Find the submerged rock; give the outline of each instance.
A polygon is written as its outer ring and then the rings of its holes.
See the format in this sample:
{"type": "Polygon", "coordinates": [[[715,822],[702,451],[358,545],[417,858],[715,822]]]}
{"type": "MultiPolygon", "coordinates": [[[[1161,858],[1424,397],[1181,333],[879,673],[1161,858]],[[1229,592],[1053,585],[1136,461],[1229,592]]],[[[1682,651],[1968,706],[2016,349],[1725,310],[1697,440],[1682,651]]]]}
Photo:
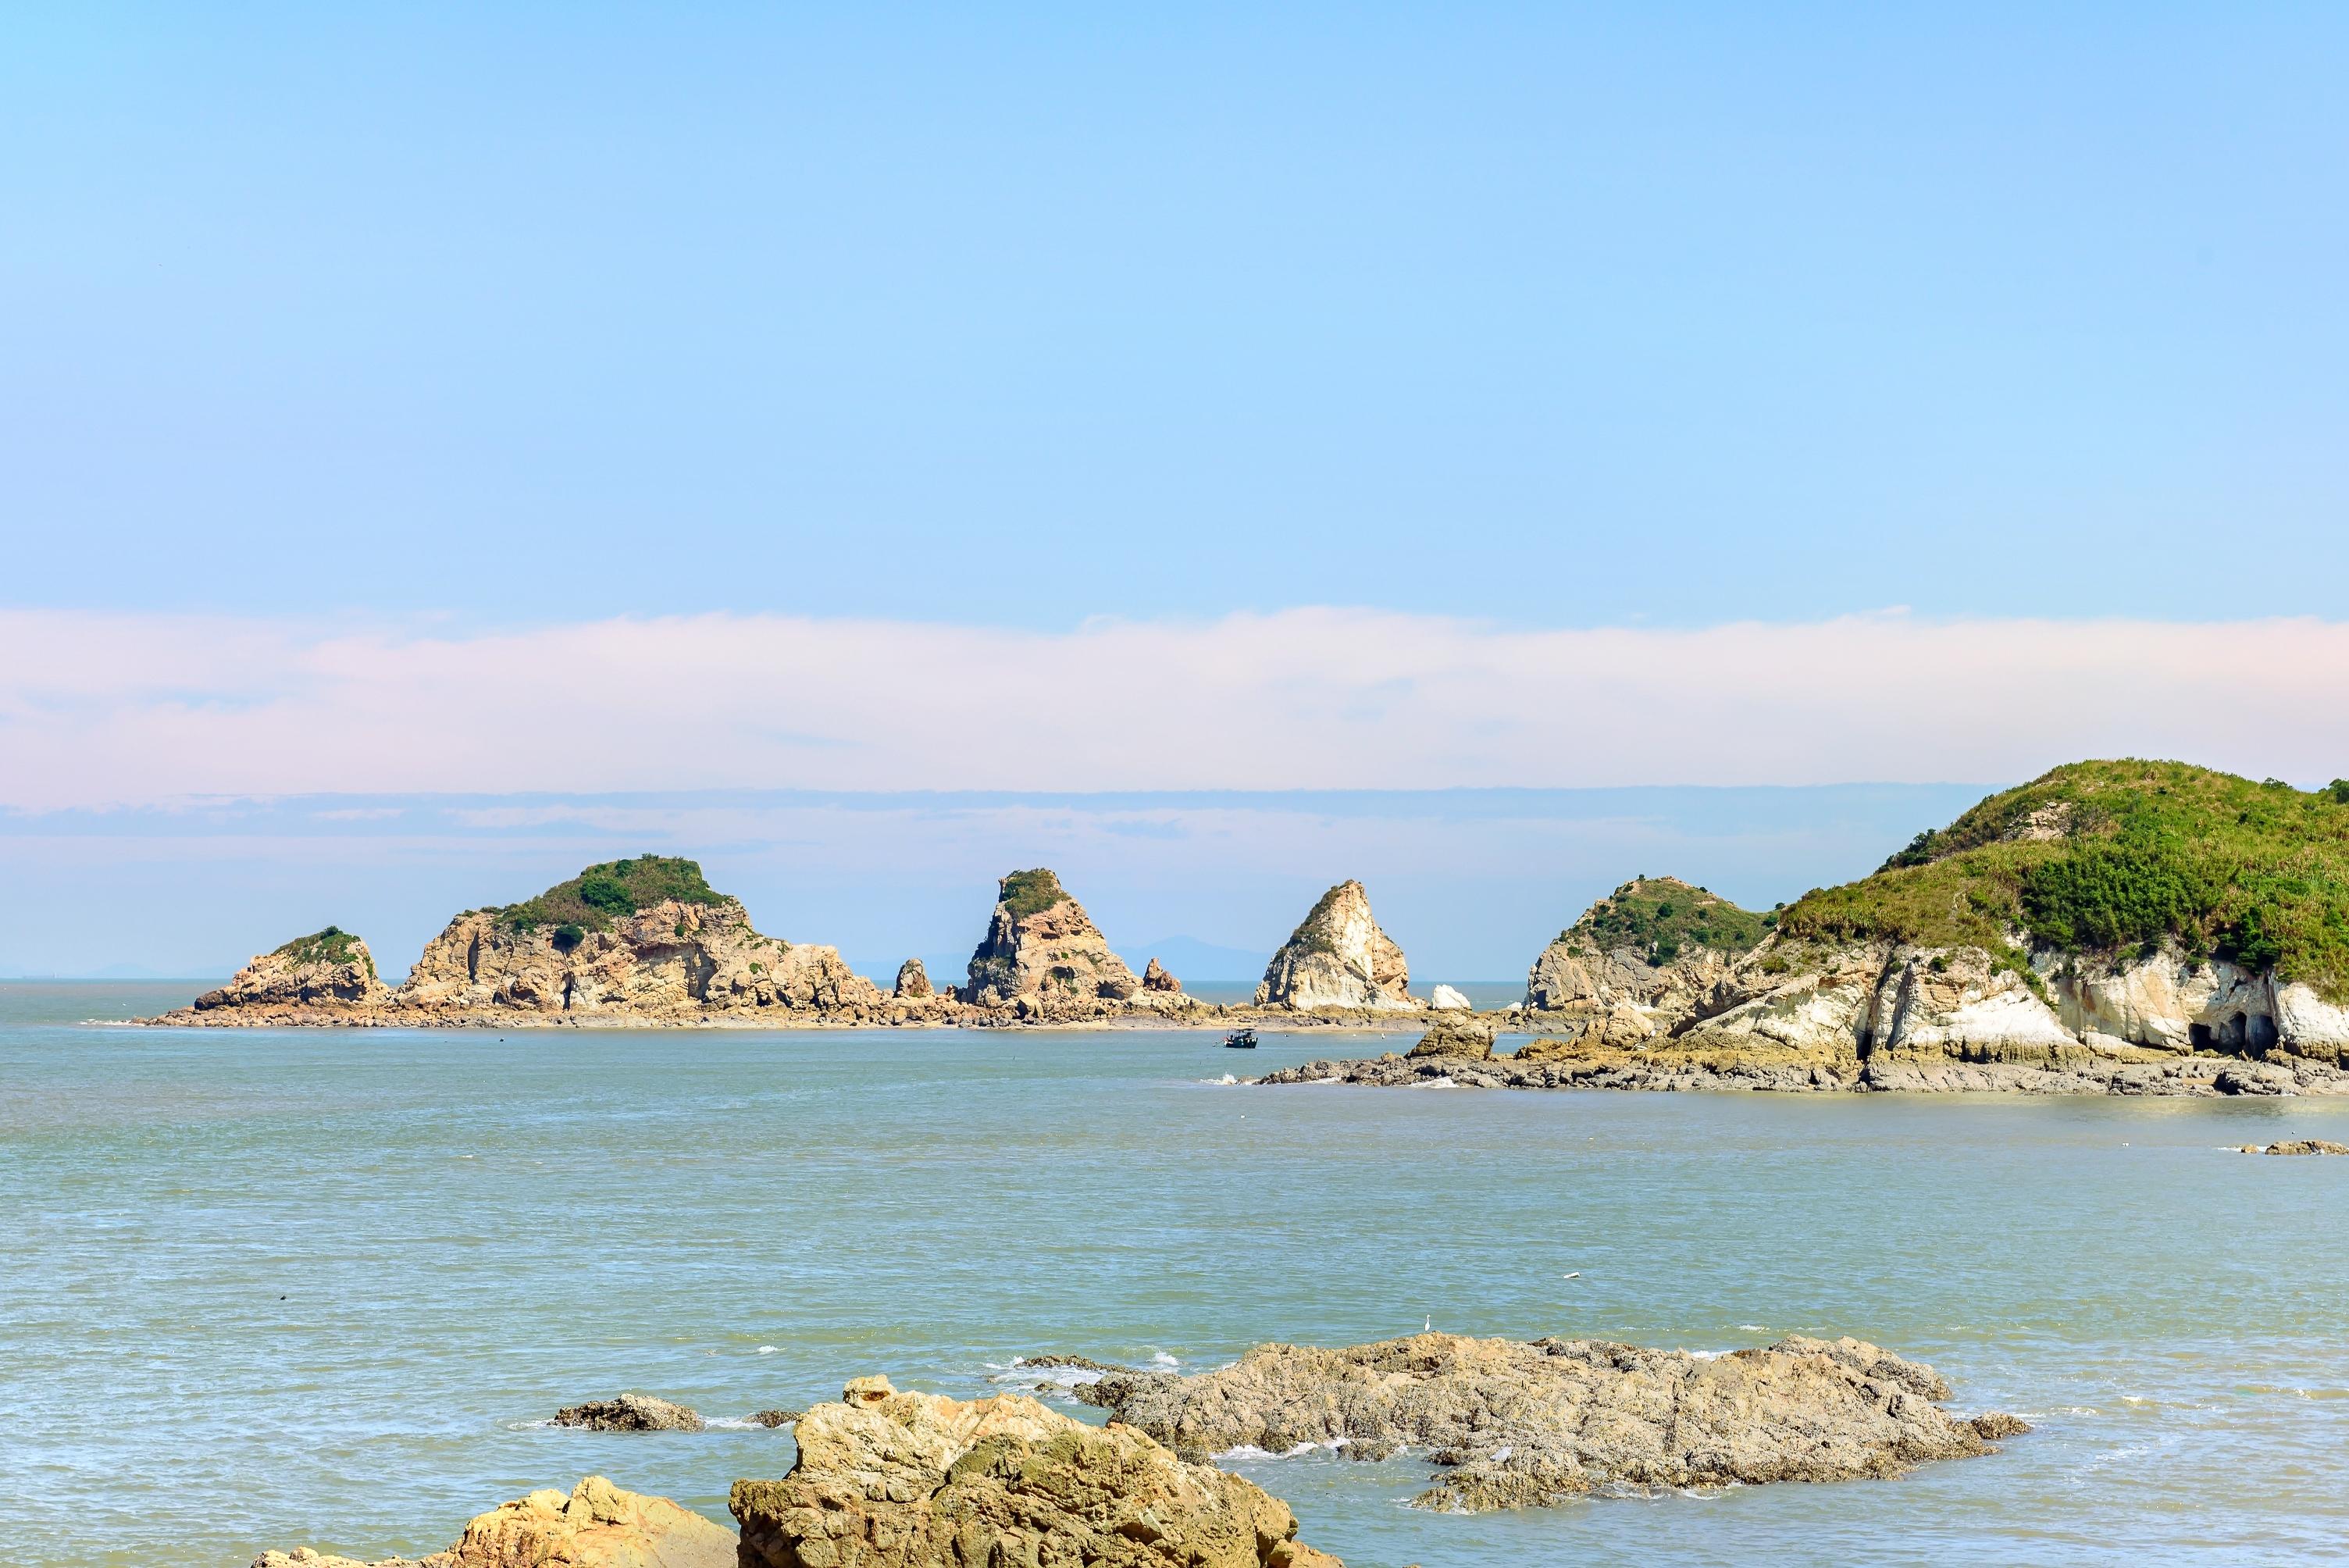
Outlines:
{"type": "Polygon", "coordinates": [[[779,1429],[795,1423],[804,1412],[801,1410],[782,1408],[769,1408],[754,1412],[750,1418],[755,1423],[771,1429],[779,1429]]]}
{"type": "Polygon", "coordinates": [[[1586,1493],[1604,1485],[1662,1488],[1895,1476],[1921,1462],[1991,1452],[1985,1433],[2026,1430],[2015,1417],[1985,1418],[1987,1429],[1939,1408],[1951,1391],[1930,1369],[1851,1337],[1828,1342],[1799,1336],[1713,1358],[1600,1341],[1545,1339],[1528,1344],[1433,1334],[1343,1349],[1264,1345],[1228,1367],[1204,1374],[1147,1373],[1107,1377],[1078,1394],[1192,1460],[1245,1445],[1274,1452],[1330,1441],[1425,1449],[1443,1471],[1418,1505],[1469,1511],[1526,1506],[1586,1493]]]}
{"type": "Polygon", "coordinates": [[[2349,1145],[2325,1140],[2310,1139],[2306,1140],[2281,1140],[2270,1144],[2263,1149],[2255,1145],[2242,1145],[2240,1152],[2282,1156],[2317,1155],[2349,1155],[2349,1145]]]}
{"type": "Polygon", "coordinates": [[[1270,961],[1254,996],[1257,1004],[1307,1011],[1319,1008],[1416,1010],[1420,1005],[1408,995],[1408,966],[1401,948],[1378,926],[1362,883],[1350,880],[1327,891],[1270,961]]]}
{"type": "Polygon", "coordinates": [[[600,1431],[703,1430],[704,1420],[689,1408],[653,1397],[626,1392],[613,1399],[585,1402],[561,1409],[554,1418],[554,1425],[600,1431]]]}
{"type": "Polygon", "coordinates": [[[667,1499],[626,1492],[600,1476],[581,1480],[569,1496],[552,1489],[539,1491],[472,1519],[455,1545],[419,1560],[388,1559],[373,1565],[299,1548],[288,1553],[264,1552],[252,1568],[738,1568],[736,1537],[724,1527],[667,1499]]]}
{"type": "Polygon", "coordinates": [[[796,1427],[800,1457],[783,1480],[735,1481],[730,1505],[741,1528],[741,1568],[975,1568],[1041,1563],[1131,1568],[1340,1568],[1338,1560],[1297,1542],[1298,1521],[1287,1506],[1242,1478],[1180,1459],[1131,1427],[1092,1428],[1017,1394],[966,1402],[894,1388],[885,1377],[849,1382],[841,1402],[814,1406],[796,1427]]]}

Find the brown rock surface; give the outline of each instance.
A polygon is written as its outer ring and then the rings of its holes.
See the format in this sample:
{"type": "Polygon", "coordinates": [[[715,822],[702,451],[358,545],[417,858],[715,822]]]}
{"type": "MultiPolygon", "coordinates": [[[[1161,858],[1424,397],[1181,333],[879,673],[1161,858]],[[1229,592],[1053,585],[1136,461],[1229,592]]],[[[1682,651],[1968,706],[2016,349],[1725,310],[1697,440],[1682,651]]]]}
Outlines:
{"type": "Polygon", "coordinates": [[[1408,966],[1402,951],[1377,923],[1363,884],[1351,879],[1327,891],[1272,958],[1255,995],[1256,1004],[1307,1011],[1320,1009],[1417,1010],[1420,1004],[1408,994],[1408,966]]]}
{"type": "Polygon", "coordinates": [[[1447,1011],[1434,1014],[1423,1037],[1407,1054],[1407,1059],[1438,1058],[1482,1061],[1492,1059],[1495,1032],[1494,1024],[1467,1014],[1447,1011]]]}
{"type": "Polygon", "coordinates": [[[1012,872],[1001,879],[988,934],[974,952],[960,999],[977,1005],[1001,1007],[1026,999],[1043,1010],[1075,1003],[1133,998],[1143,987],[1139,980],[1050,869],[1040,868],[1012,872]]]}
{"type": "Polygon", "coordinates": [[[905,961],[896,975],[893,995],[899,998],[916,1000],[931,997],[935,993],[922,960],[916,956],[905,961]]]}
{"type": "Polygon", "coordinates": [[[1179,979],[1164,967],[1159,959],[1154,956],[1149,960],[1142,979],[1143,988],[1147,991],[1173,994],[1181,992],[1183,988],[1179,979]]]}
{"type": "MultiPolygon", "coordinates": [[[[1938,1408],[1950,1390],[1930,1369],[1849,1337],[1830,1342],[1797,1336],[1714,1358],[1599,1341],[1547,1339],[1526,1344],[1432,1334],[1344,1349],[1266,1345],[1217,1371],[1108,1376],[1078,1395],[1194,1460],[1243,1445],[1277,1452],[1328,1440],[1424,1448],[1444,1472],[1417,1502],[1433,1509],[1478,1511],[1537,1504],[1611,1485],[1659,1488],[1893,1476],[1924,1461],[1990,1452],[1982,1429],[1938,1408]]],[[[1989,1429],[2023,1430],[2013,1417],[1998,1417],[1989,1429]]]]}
{"type": "Polygon", "coordinates": [[[268,954],[257,954],[223,986],[204,994],[192,1006],[199,1013],[228,1008],[261,1010],[364,1006],[381,1003],[390,993],[380,982],[372,955],[362,939],[332,926],[287,943],[268,954]]]}
{"type": "MultiPolygon", "coordinates": [[[[581,1480],[569,1496],[551,1489],[539,1491],[473,1518],[455,1545],[420,1560],[387,1559],[372,1568],[737,1568],[738,1547],[732,1532],[666,1499],[629,1493],[599,1476],[581,1480]]],[[[254,1560],[254,1568],[370,1568],[367,1563],[298,1548],[289,1553],[265,1552],[254,1560]]]]}
{"type": "Polygon", "coordinates": [[[797,1424],[799,1459],[782,1480],[737,1480],[730,1504],[741,1527],[741,1568],[991,1568],[999,1564],[1083,1564],[1103,1568],[1341,1568],[1337,1560],[1296,1542],[1297,1521],[1287,1506],[1242,1478],[1179,1459],[1130,1426],[1090,1427],[1019,1395],[966,1402],[897,1389],[877,1376],[851,1381],[841,1402],[814,1406],[797,1424]]]}

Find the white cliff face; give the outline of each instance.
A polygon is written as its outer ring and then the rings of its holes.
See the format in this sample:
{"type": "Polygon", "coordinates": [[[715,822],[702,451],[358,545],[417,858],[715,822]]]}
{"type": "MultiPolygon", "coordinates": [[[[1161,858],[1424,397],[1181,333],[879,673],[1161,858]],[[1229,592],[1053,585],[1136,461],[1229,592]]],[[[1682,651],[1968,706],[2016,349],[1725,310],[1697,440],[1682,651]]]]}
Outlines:
{"type": "Polygon", "coordinates": [[[1350,880],[1329,890],[1272,959],[1256,993],[1256,1003],[1303,1011],[1322,1008],[1414,1011],[1422,1005],[1408,994],[1408,968],[1402,952],[1377,923],[1362,884],[1350,880]]]}
{"type": "Polygon", "coordinates": [[[828,1009],[879,1003],[881,990],[848,969],[833,947],[785,943],[756,933],[740,903],[730,899],[710,904],[667,901],[615,922],[610,931],[586,933],[574,944],[547,926],[526,932],[513,930],[492,910],[461,914],[431,942],[391,1001],[392,1006],[430,1014],[498,1010],[675,1019],[715,1013],[828,1009]]]}

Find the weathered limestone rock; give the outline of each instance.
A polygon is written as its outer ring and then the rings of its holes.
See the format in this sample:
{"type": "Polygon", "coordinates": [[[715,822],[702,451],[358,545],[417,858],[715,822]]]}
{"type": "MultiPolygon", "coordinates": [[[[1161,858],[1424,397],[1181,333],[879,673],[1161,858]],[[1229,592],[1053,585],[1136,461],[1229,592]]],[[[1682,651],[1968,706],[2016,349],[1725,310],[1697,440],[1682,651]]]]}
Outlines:
{"type": "Polygon", "coordinates": [[[910,957],[901,965],[895,979],[893,995],[898,998],[910,999],[928,998],[935,994],[922,960],[918,957],[910,957]]]}
{"type": "Polygon", "coordinates": [[[650,1396],[626,1392],[613,1399],[586,1402],[561,1409],[554,1418],[554,1425],[606,1431],[703,1430],[705,1426],[700,1417],[688,1408],[650,1396]]]}
{"type": "Polygon", "coordinates": [[[192,1005],[200,1013],[222,1009],[278,1010],[362,1006],[381,1003],[389,994],[378,978],[374,961],[364,941],[332,925],[288,943],[267,954],[256,955],[224,986],[204,994],[192,1005]]]}
{"type": "Polygon", "coordinates": [[[1165,969],[1158,958],[1154,956],[1149,960],[1142,978],[1142,986],[1146,991],[1171,994],[1181,993],[1183,985],[1172,973],[1165,969]]]}
{"type": "Polygon", "coordinates": [[[1402,952],[1377,923],[1362,883],[1349,880],[1326,892],[1270,962],[1254,996],[1257,1004],[1307,1011],[1325,1007],[1380,1010],[1416,1010],[1420,1004],[1408,995],[1408,967],[1402,952]]]}
{"type": "Polygon", "coordinates": [[[1407,1054],[1408,1058],[1439,1058],[1470,1061],[1489,1060],[1492,1057],[1496,1026],[1471,1015],[1448,1012],[1434,1015],[1423,1037],[1407,1054]]]}
{"type": "Polygon", "coordinates": [[[1457,1011],[1473,1010],[1473,1005],[1465,995],[1449,985],[1439,984],[1433,988],[1429,1000],[1429,1006],[1435,1011],[1457,1011]]]}
{"type": "MultiPolygon", "coordinates": [[[[584,1479],[567,1497],[558,1490],[541,1490],[474,1518],[455,1545],[420,1560],[388,1559],[372,1568],[737,1568],[738,1546],[732,1532],[664,1498],[638,1495],[620,1490],[601,1476],[584,1479]]],[[[299,1547],[291,1553],[264,1552],[252,1568],[369,1568],[353,1559],[323,1555],[299,1547]]]]}
{"type": "Polygon", "coordinates": [[[833,947],[792,944],[756,933],[742,904],[730,898],[709,905],[667,901],[616,920],[609,930],[570,935],[560,926],[517,929],[496,910],[461,914],[429,944],[392,999],[395,1009],[412,1014],[518,1012],[667,1020],[769,1009],[812,1011],[880,1003],[880,989],[849,970],[833,947]]]}
{"type": "Polygon", "coordinates": [[[1951,1391],[1930,1369],[1852,1338],[1825,1341],[1798,1336],[1714,1358],[1599,1341],[1546,1339],[1528,1344],[1433,1334],[1337,1350],[1269,1344],[1214,1372],[1111,1375],[1078,1395],[1192,1459],[1246,1445],[1277,1452],[1329,1441],[1420,1448],[1445,1472],[1416,1501],[1426,1507],[1473,1511],[1543,1503],[1612,1485],[1655,1489],[1895,1476],[1922,1462],[1992,1452],[1985,1434],[2026,1429],[2012,1416],[1961,1419],[1938,1408],[1951,1391]]]}
{"type": "Polygon", "coordinates": [[[2255,1145],[2241,1146],[2240,1152],[2282,1156],[2321,1155],[2349,1155],[2349,1145],[2327,1140],[2309,1139],[2305,1140],[2280,1140],[2262,1148],[2255,1145]]]}
{"type": "Polygon", "coordinates": [[[1640,878],[1598,901],[1547,946],[1530,969],[1524,1006],[1535,1011],[1602,1011],[1626,1005],[1665,1008],[1674,1021],[1699,1007],[1709,990],[1725,976],[1734,960],[1759,938],[1763,919],[1707,891],[1672,877],[1640,878]],[[1660,925],[1670,933],[1702,933],[1703,941],[1675,942],[1668,953],[1660,943],[1632,938],[1640,930],[1653,931],[1660,925]]]}
{"type": "Polygon", "coordinates": [[[741,1528],[741,1568],[989,1568],[998,1564],[1088,1564],[1106,1568],[1341,1568],[1336,1559],[1297,1542],[1298,1522],[1288,1507],[1242,1478],[1180,1459],[1129,1426],[1092,1428],[1019,1395],[966,1402],[894,1388],[885,1377],[852,1380],[841,1402],[813,1407],[795,1427],[800,1457],[782,1480],[738,1480],[730,1504],[741,1528]]]}
{"type": "Polygon", "coordinates": [[[1133,998],[1142,988],[1141,983],[1050,870],[1040,868],[1009,874],[1001,880],[988,934],[972,955],[961,1000],[998,1007],[1027,998],[1045,1008],[1082,1000],[1133,998]]]}

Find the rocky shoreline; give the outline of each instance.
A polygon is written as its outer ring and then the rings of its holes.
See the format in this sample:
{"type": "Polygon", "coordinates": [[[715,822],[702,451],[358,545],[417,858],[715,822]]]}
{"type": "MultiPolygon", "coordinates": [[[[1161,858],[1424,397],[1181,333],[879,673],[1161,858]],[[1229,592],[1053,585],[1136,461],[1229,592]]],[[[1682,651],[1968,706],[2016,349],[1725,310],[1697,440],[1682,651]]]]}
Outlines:
{"type": "MultiPolygon", "coordinates": [[[[1951,1414],[1949,1386],[1930,1368],[1856,1339],[1794,1336],[1715,1357],[1593,1340],[1512,1341],[1430,1333],[1341,1349],[1263,1344],[1222,1368],[1194,1374],[1137,1370],[1067,1356],[1022,1359],[1020,1367],[1073,1366],[1100,1375],[1075,1396],[1110,1415],[1096,1426],[1013,1392],[968,1401],[898,1388],[882,1375],[849,1379],[840,1398],[763,1424],[791,1424],[798,1456],[782,1478],[736,1480],[728,1502],[740,1533],[663,1498],[636,1495],[591,1475],[571,1491],[540,1491],[477,1516],[446,1551],[368,1563],[301,1548],[261,1553],[252,1568],[972,1568],[972,1564],[1082,1563],[1131,1568],[1344,1568],[1340,1560],[1306,1543],[1291,1507],[1215,1460],[1235,1449],[1285,1453],[1324,1445],[1371,1461],[1416,1455],[1434,1471],[1413,1506],[1454,1513],[1538,1507],[1606,1492],[1892,1478],[1927,1463],[1996,1453],[1995,1439],[2030,1430],[2014,1416],[1951,1414]]],[[[571,1424],[647,1435],[700,1431],[704,1424],[685,1408],[634,1394],[566,1408],[571,1424]]]]}

